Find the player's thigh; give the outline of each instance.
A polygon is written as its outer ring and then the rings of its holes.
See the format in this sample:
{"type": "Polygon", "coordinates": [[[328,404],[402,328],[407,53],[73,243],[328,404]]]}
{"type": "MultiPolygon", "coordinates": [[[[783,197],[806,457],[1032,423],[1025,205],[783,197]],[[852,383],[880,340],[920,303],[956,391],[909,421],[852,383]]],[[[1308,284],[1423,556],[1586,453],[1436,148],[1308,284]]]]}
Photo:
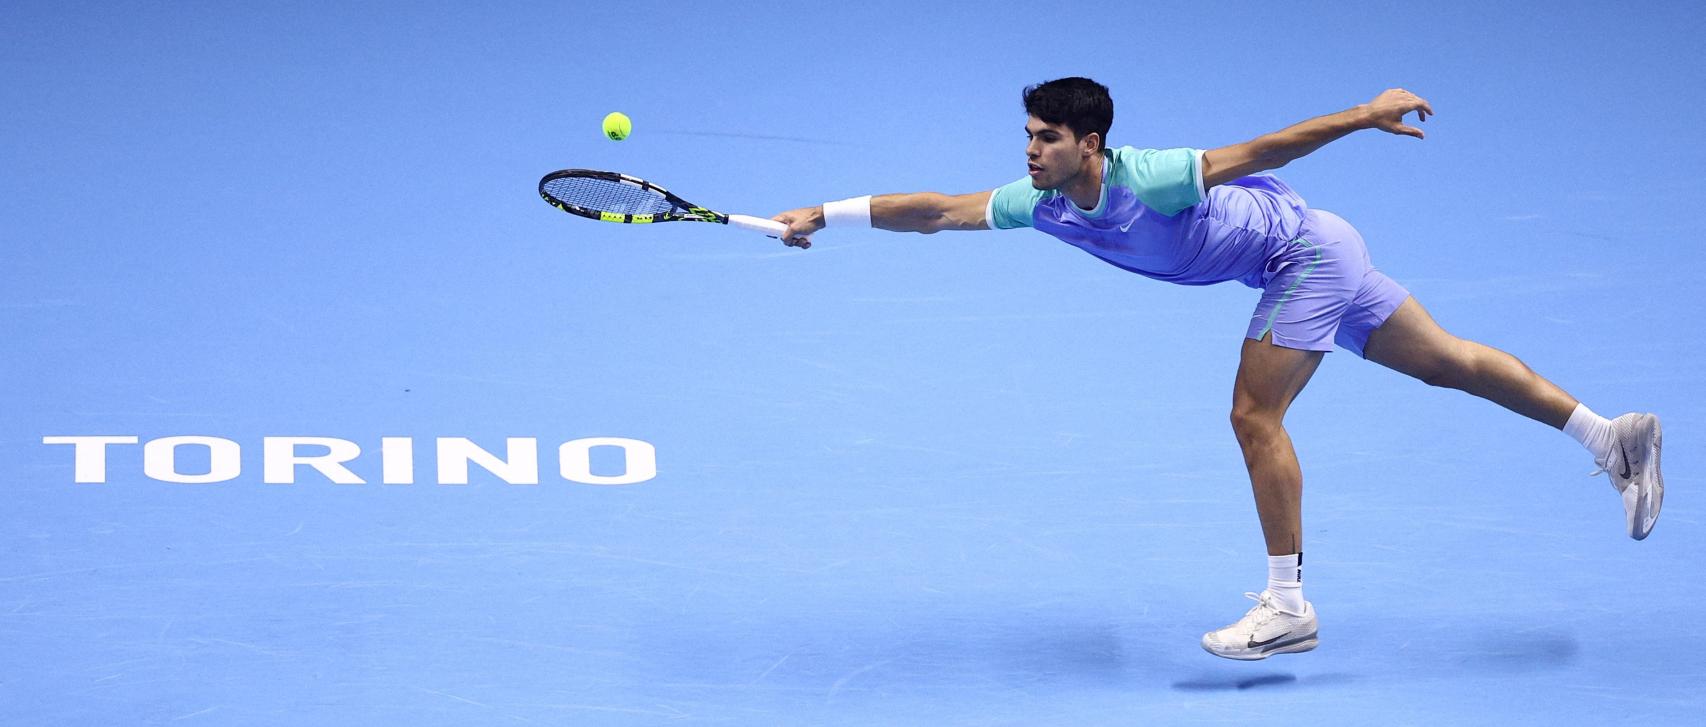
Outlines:
{"type": "Polygon", "coordinates": [[[1247,338],[1243,342],[1240,363],[1234,387],[1234,418],[1265,415],[1272,416],[1282,415],[1308,382],[1319,366],[1325,354],[1321,351],[1301,350],[1275,345],[1270,332],[1260,340],[1247,338]]]}
{"type": "Polygon", "coordinates": [[[1377,328],[1370,334],[1363,350],[1366,359],[1429,383],[1435,383],[1448,376],[1468,358],[1468,343],[1444,330],[1414,297],[1409,297],[1377,328]]]}

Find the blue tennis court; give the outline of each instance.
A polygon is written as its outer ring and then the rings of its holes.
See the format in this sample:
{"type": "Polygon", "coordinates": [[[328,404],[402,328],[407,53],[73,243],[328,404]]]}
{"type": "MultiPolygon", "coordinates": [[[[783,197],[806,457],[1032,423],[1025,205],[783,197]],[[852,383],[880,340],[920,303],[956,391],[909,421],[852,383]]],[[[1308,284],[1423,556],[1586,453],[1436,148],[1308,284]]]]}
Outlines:
{"type": "Polygon", "coordinates": [[[1698,286],[1702,68],[1688,62],[1706,19],[1688,2],[1581,8],[1448,2],[1423,8],[876,2],[830,8],[779,3],[453,6],[435,3],[124,4],[98,9],[28,1],[0,9],[0,340],[0,487],[0,725],[488,725],[1689,724],[1706,706],[1693,648],[1706,540],[1696,489],[1705,402],[1698,286]],[[1022,88],[1072,74],[1107,83],[1117,105],[1111,145],[1223,147],[1405,86],[1433,102],[1425,141],[1360,131],[1276,172],[1313,205],[1343,215],[1366,237],[1374,260],[1456,334],[1511,352],[1602,414],[1656,411],[1668,429],[1669,501],[1651,539],[1629,540],[1619,499],[1574,440],[1460,392],[1432,388],[1341,351],[1330,354],[1285,420],[1303,467],[1308,595],[1322,619],[1318,650],[1243,664],[1205,654],[1197,639],[1238,617],[1263,583],[1264,544],[1229,411],[1241,337],[1259,290],[1163,285],[1103,264],[1033,230],[924,235],[827,229],[807,251],[720,225],[605,225],[552,210],[534,191],[541,174],[568,166],[625,171],[718,210],[758,215],[870,193],[988,190],[1025,176],[1022,88]],[[611,110],[633,118],[632,137],[612,143],[598,126],[611,110]]]}

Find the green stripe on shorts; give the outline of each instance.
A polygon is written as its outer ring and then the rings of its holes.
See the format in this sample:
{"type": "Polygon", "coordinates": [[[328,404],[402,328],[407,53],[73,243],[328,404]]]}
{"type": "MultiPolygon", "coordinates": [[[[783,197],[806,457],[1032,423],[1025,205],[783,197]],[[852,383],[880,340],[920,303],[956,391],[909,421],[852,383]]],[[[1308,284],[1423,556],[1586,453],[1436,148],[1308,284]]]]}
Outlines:
{"type": "Polygon", "coordinates": [[[1288,287],[1267,318],[1264,327],[1258,336],[1257,340],[1266,337],[1271,330],[1274,320],[1283,306],[1288,301],[1296,287],[1306,280],[1321,260],[1322,255],[1315,244],[1303,238],[1299,238],[1291,242],[1305,244],[1308,249],[1315,249],[1315,258],[1308,263],[1302,274],[1295,280],[1288,287]]]}

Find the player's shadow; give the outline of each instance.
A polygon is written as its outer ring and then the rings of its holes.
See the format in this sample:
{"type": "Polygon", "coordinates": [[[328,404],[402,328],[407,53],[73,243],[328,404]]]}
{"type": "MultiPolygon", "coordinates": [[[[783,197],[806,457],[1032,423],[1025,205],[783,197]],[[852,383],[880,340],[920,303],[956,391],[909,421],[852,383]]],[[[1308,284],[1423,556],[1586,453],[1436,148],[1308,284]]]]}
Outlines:
{"type": "Polygon", "coordinates": [[[1448,656],[1458,667],[1476,671],[1509,673],[1540,671],[1559,668],[1576,660],[1580,645],[1572,634],[1556,629],[1531,630],[1524,632],[1514,630],[1508,631],[1488,632],[1471,639],[1469,643],[1457,645],[1457,649],[1448,656]]]}
{"type": "Polygon", "coordinates": [[[1004,620],[975,614],[909,622],[884,617],[865,621],[853,619],[790,623],[768,622],[744,633],[733,623],[712,631],[689,622],[647,629],[635,652],[648,654],[670,678],[705,683],[734,679],[749,686],[822,690],[827,694],[872,693],[959,684],[1023,686],[1028,689],[1093,685],[1117,689],[1129,685],[1142,664],[1133,664],[1129,641],[1117,625],[1100,618],[1061,614],[1004,620]]]}
{"type": "Polygon", "coordinates": [[[1267,674],[1237,676],[1223,675],[1202,676],[1195,679],[1173,682],[1172,689],[1184,691],[1227,691],[1292,686],[1298,682],[1297,677],[1290,673],[1265,673],[1267,674]]]}
{"type": "Polygon", "coordinates": [[[1301,678],[1289,672],[1267,672],[1256,674],[1208,674],[1191,679],[1174,682],[1170,686],[1176,691],[1239,691],[1257,689],[1272,689],[1327,686],[1346,683],[1355,680],[1351,675],[1338,673],[1316,674],[1301,678]]]}
{"type": "MultiPolygon", "coordinates": [[[[1559,668],[1576,660],[1580,645],[1571,634],[1557,630],[1544,629],[1525,632],[1491,631],[1456,639],[1442,639],[1431,648],[1418,648],[1407,657],[1450,662],[1454,671],[1513,673],[1544,671],[1559,668]]],[[[1289,672],[1264,671],[1259,673],[1210,673],[1172,683],[1173,690],[1211,692],[1322,687],[1352,682],[1357,677],[1342,673],[1312,674],[1301,678],[1289,672]]],[[[1398,664],[1395,668],[1406,669],[1414,667],[1398,664]]]]}

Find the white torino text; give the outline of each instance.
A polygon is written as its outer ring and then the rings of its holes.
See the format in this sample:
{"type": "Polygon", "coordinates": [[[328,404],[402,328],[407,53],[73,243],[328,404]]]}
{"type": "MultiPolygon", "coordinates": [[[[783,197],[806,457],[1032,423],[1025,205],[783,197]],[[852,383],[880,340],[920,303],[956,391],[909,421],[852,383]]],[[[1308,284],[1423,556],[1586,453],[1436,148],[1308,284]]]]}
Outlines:
{"type": "MultiPolygon", "coordinates": [[[[217,483],[236,479],[241,473],[241,446],[234,440],[209,436],[172,436],[149,440],[143,447],[143,475],[158,481],[177,483],[217,483]],[[202,447],[208,452],[209,471],[185,473],[179,469],[178,450],[184,447],[202,447]]],[[[656,447],[642,440],[614,437],[594,437],[567,441],[558,446],[558,474],[564,480],[591,485],[627,485],[648,481],[656,476],[656,447]],[[616,447],[623,451],[624,469],[621,475],[592,474],[591,452],[594,447],[616,447]]],[[[264,437],[262,443],[263,482],[270,484],[293,484],[304,466],[312,469],[325,479],[338,484],[362,484],[366,482],[344,465],[362,456],[361,447],[353,441],[328,437],[264,437]]],[[[538,444],[535,438],[507,437],[503,456],[488,451],[464,437],[439,437],[435,443],[437,483],[462,486],[469,482],[469,464],[476,465],[508,484],[539,485],[538,444]]],[[[124,435],[43,436],[44,445],[73,445],[75,483],[106,483],[108,446],[137,445],[140,437],[124,435]]],[[[380,451],[383,484],[413,484],[415,480],[414,439],[407,437],[382,437],[380,451]]]]}

